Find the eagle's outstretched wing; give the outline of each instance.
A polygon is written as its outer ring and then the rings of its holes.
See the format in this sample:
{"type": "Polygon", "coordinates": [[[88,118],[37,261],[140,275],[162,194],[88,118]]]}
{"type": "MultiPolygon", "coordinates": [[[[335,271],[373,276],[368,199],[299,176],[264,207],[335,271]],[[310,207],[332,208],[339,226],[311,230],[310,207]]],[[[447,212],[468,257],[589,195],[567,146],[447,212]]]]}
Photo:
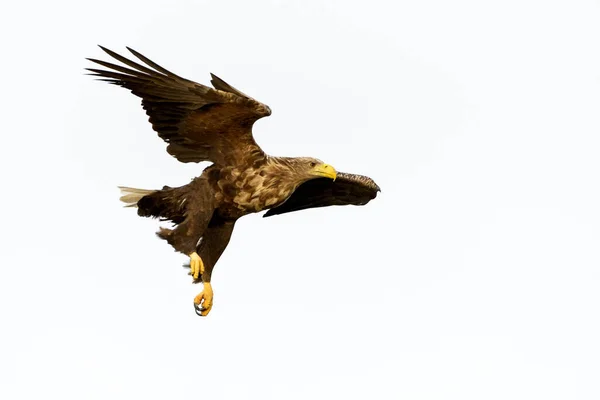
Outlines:
{"type": "Polygon", "coordinates": [[[265,155],[253,139],[252,126],[256,120],[271,114],[270,108],[246,95],[211,73],[214,89],[180,77],[163,68],[129,47],[131,53],[151,68],[136,63],[112,51],[100,46],[107,54],[129,67],[118,65],[95,59],[88,59],[110,70],[87,68],[102,80],[130,89],[133,94],[142,98],[142,104],[154,129],[162,139],[169,143],[167,151],[181,162],[191,162],[210,161],[219,165],[234,165],[247,164],[265,155]]]}
{"type": "Polygon", "coordinates": [[[319,178],[308,181],[300,185],[288,199],[288,200],[279,206],[268,210],[263,217],[267,217],[271,216],[305,209],[337,205],[363,205],[375,198],[380,189],[371,178],[364,176],[337,172],[337,179],[334,181],[328,178],[319,178]]]}

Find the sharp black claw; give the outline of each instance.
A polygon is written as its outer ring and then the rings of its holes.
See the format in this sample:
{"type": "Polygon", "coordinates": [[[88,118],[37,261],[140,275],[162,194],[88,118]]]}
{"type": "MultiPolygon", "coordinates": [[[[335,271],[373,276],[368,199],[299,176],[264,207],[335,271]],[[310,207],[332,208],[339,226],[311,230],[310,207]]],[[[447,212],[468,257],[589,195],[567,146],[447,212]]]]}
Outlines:
{"type": "Polygon", "coordinates": [[[201,315],[202,307],[201,309],[198,305],[194,304],[195,313],[199,316],[203,316],[201,315]]]}

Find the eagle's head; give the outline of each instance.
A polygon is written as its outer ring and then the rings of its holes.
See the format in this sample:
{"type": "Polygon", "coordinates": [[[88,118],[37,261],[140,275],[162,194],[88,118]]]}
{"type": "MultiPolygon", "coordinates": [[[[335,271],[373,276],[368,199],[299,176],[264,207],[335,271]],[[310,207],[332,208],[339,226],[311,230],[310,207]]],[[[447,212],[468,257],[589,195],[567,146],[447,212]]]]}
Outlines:
{"type": "Polygon", "coordinates": [[[321,160],[309,157],[300,157],[296,158],[293,158],[292,166],[296,175],[306,180],[315,179],[313,178],[322,177],[329,178],[335,180],[337,176],[337,172],[331,165],[323,163],[321,160]]]}
{"type": "Polygon", "coordinates": [[[268,162],[264,170],[264,176],[267,176],[267,182],[264,187],[278,186],[284,192],[289,194],[297,187],[305,182],[318,178],[327,178],[335,180],[337,177],[337,172],[332,166],[324,163],[318,159],[310,157],[269,157],[268,162]]]}

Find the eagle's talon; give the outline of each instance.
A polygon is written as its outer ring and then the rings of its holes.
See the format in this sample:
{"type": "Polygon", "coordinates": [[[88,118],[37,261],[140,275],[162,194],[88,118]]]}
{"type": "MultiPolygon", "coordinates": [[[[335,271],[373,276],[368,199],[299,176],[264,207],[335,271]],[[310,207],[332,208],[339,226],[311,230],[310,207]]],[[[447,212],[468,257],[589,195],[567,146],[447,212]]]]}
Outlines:
{"type": "Polygon", "coordinates": [[[198,280],[199,276],[204,273],[204,264],[202,260],[199,255],[195,252],[194,252],[190,254],[190,275],[192,275],[194,279],[194,280],[198,280]]]}
{"type": "Polygon", "coordinates": [[[209,282],[203,282],[204,290],[195,297],[194,302],[194,307],[197,315],[202,316],[207,316],[212,308],[213,302],[213,293],[211,285],[209,282]]]}

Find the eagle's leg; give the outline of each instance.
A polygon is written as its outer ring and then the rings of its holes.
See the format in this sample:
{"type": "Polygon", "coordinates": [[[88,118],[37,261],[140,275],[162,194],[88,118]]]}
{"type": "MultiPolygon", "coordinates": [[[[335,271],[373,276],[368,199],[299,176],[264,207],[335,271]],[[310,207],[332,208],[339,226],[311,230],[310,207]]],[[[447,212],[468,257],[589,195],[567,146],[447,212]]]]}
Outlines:
{"type": "Polygon", "coordinates": [[[202,316],[207,316],[211,310],[213,305],[213,292],[211,284],[211,279],[213,268],[225,249],[228,243],[232,233],[235,221],[225,221],[217,217],[211,220],[203,236],[203,240],[200,243],[197,250],[199,257],[202,261],[203,269],[201,275],[203,286],[203,291],[194,298],[194,307],[197,315],[202,316]]]}

